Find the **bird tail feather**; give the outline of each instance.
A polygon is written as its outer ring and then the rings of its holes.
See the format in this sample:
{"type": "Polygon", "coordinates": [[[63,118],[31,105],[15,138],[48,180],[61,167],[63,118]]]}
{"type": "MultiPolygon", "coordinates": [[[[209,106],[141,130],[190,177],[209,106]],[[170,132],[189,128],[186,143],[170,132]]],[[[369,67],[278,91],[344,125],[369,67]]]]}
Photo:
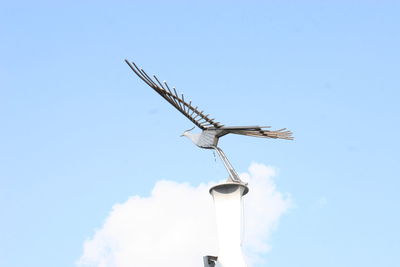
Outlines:
{"type": "Polygon", "coordinates": [[[258,137],[263,138],[269,138],[280,139],[293,140],[292,132],[283,128],[284,129],[275,130],[275,131],[259,129],[243,130],[234,130],[230,131],[230,133],[242,135],[258,137]]]}

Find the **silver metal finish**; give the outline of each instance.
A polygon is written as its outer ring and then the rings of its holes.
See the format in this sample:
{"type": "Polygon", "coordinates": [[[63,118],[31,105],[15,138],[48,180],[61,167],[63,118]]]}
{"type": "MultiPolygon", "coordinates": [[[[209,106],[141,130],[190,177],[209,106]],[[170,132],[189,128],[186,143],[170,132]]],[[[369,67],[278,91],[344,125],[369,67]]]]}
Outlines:
{"type": "Polygon", "coordinates": [[[243,183],[224,153],[217,145],[218,145],[219,138],[227,134],[235,134],[266,138],[293,140],[292,133],[285,128],[273,131],[269,130],[270,126],[237,126],[229,127],[225,126],[206,115],[205,116],[204,111],[200,111],[197,106],[193,107],[191,101],[186,102],[182,93],[180,97],[174,87],[172,91],[166,82],[161,83],[157,77],[153,76],[154,80],[142,69],[138,68],[136,64],[125,59],[125,61],[137,76],[153,89],[180,112],[185,116],[199,128],[203,131],[200,133],[191,133],[190,130],[185,131],[182,136],[185,136],[192,140],[193,143],[199,147],[205,149],[213,149],[217,152],[229,174],[229,180],[239,183],[243,183]]]}

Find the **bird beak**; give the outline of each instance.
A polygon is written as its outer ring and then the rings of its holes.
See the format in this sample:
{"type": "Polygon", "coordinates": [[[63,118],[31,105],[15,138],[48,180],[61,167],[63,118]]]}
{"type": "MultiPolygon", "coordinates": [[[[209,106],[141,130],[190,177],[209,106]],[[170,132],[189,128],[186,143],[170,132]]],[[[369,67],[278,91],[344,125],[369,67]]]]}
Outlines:
{"type": "Polygon", "coordinates": [[[187,132],[192,131],[195,127],[194,125],[193,127],[186,131],[187,132]]]}

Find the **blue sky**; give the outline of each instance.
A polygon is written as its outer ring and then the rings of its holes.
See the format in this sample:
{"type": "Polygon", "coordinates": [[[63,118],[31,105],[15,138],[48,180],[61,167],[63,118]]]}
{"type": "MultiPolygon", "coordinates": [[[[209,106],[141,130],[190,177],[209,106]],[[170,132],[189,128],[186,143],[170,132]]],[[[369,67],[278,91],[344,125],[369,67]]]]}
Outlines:
{"type": "Polygon", "coordinates": [[[59,3],[2,1],[0,5],[0,210],[0,266],[72,266],[82,253],[82,245],[104,221],[113,205],[133,195],[147,196],[157,181],[163,179],[194,184],[221,179],[226,175],[221,163],[215,162],[212,153],[198,149],[179,135],[192,125],[135,76],[122,60],[127,58],[136,62],[146,70],[173,85],[188,98],[226,125],[258,124],[291,129],[296,139],[292,141],[266,140],[236,136],[226,136],[220,143],[239,173],[244,172],[253,161],[273,166],[278,170],[276,185],[280,191],[290,193],[295,205],[282,219],[270,239],[271,251],[265,255],[269,266],[399,266],[400,217],[398,212],[399,162],[399,128],[400,5],[394,1],[333,1],[278,2],[274,1],[238,3],[202,1],[203,4],[123,1],[111,3],[94,1],[59,3]]]}

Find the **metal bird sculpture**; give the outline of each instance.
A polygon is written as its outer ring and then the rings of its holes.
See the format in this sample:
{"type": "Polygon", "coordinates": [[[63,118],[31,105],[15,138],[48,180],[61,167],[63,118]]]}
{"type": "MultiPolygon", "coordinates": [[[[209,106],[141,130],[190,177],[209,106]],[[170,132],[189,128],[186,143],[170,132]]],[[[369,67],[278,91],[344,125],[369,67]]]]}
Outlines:
{"type": "Polygon", "coordinates": [[[229,174],[230,182],[243,183],[224,153],[218,146],[219,138],[228,134],[235,134],[258,137],[265,138],[282,139],[293,140],[292,133],[285,128],[273,131],[269,130],[270,126],[232,126],[234,127],[225,126],[211,118],[196,106],[193,106],[191,101],[187,101],[182,94],[179,96],[174,86],[171,91],[171,89],[165,81],[161,83],[157,77],[153,75],[154,80],[142,69],[137,66],[134,62],[130,62],[125,59],[125,61],[137,76],[153,89],[199,128],[203,131],[200,133],[190,133],[195,127],[184,132],[181,136],[186,136],[197,146],[204,149],[213,149],[217,152],[229,174]]]}

